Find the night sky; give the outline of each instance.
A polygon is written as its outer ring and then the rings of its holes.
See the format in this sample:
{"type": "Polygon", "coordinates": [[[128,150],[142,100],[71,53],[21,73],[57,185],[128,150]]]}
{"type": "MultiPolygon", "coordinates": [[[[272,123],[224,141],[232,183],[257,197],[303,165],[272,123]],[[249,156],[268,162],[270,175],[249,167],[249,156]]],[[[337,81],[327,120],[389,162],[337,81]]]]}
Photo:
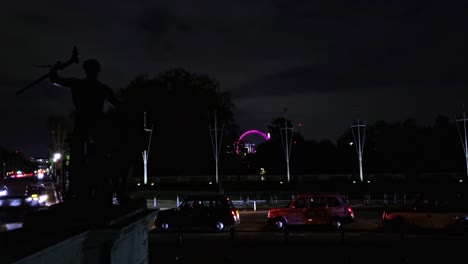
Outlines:
{"type": "MultiPolygon", "coordinates": [[[[413,118],[421,124],[431,125],[438,114],[455,119],[463,114],[463,105],[467,98],[468,78],[467,1],[424,1],[244,0],[226,1],[212,0],[190,1],[171,0],[161,1],[109,0],[93,1],[89,0],[45,1],[20,0],[3,2],[0,11],[1,57],[0,70],[1,115],[0,144],[8,150],[20,150],[27,156],[46,156],[48,144],[46,122],[48,116],[68,113],[73,107],[68,89],[53,86],[48,80],[20,95],[14,93],[47,72],[47,68],[36,67],[68,60],[74,45],[78,47],[80,60],[96,58],[102,63],[101,80],[117,90],[126,86],[132,79],[141,74],[153,75],[177,67],[182,67],[193,73],[208,75],[219,82],[222,91],[230,91],[238,111],[236,118],[243,131],[254,129],[265,131],[272,119],[283,116],[287,107],[287,117],[295,124],[302,123],[302,132],[307,140],[335,139],[350,128],[357,118],[372,123],[377,120],[392,122],[413,118]]],[[[80,65],[72,65],[62,75],[77,77],[83,76],[80,65]]]]}

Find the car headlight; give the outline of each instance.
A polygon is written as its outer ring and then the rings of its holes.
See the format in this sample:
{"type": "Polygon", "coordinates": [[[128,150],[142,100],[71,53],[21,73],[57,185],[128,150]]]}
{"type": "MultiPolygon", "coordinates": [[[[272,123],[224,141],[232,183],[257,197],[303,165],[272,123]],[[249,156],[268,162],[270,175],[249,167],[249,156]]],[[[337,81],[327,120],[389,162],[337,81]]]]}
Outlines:
{"type": "Polygon", "coordinates": [[[46,194],[44,195],[39,196],[39,202],[42,202],[40,203],[45,202],[46,202],[48,197],[48,195],[46,194]]]}

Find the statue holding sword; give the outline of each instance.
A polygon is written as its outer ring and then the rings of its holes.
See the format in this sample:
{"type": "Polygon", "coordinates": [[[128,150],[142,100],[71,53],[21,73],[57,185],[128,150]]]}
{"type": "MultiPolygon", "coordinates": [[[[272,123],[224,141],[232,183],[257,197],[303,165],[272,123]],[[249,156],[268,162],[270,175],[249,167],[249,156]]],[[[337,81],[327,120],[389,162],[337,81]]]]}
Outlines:
{"type": "Polygon", "coordinates": [[[67,78],[59,76],[58,72],[63,68],[59,62],[49,70],[49,79],[56,85],[70,89],[75,110],[74,115],[74,126],[71,143],[69,181],[69,189],[65,199],[74,199],[85,202],[102,202],[104,206],[112,205],[112,192],[110,179],[103,167],[104,154],[103,133],[101,126],[104,120],[104,105],[106,101],[115,109],[119,103],[111,88],[97,79],[101,69],[100,62],[94,59],[90,59],[83,62],[82,66],[86,76],[82,78],[67,78]]]}
{"type": "Polygon", "coordinates": [[[114,94],[113,90],[97,79],[102,67],[97,59],[86,59],[82,64],[85,76],[81,78],[73,78],[63,77],[59,75],[60,71],[71,65],[79,63],[77,47],[74,47],[71,58],[64,63],[58,62],[50,68],[49,72],[17,92],[16,94],[21,94],[43,80],[48,79],[54,84],[61,87],[65,87],[70,89],[74,108],[74,126],[71,141],[70,161],[68,178],[69,182],[69,187],[65,195],[64,200],[86,204],[91,202],[100,206],[107,206],[112,205],[113,192],[111,184],[111,178],[104,170],[105,156],[102,126],[104,122],[104,105],[107,101],[114,108],[118,107],[119,102],[114,94]]]}

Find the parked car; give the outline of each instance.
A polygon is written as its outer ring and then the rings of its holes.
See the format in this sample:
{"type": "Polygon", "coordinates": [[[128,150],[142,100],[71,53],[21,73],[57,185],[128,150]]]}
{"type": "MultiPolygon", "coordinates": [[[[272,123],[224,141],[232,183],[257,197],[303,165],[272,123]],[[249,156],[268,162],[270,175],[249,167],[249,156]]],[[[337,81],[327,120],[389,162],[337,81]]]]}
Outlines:
{"type": "Polygon", "coordinates": [[[28,185],[26,188],[25,194],[27,197],[26,201],[30,203],[32,205],[36,205],[45,206],[48,198],[47,190],[43,184],[39,184],[41,185],[28,185]]]}
{"type": "Polygon", "coordinates": [[[462,228],[466,230],[468,225],[468,194],[454,191],[450,192],[435,192],[421,193],[411,204],[397,208],[389,208],[384,210],[382,216],[382,224],[384,228],[396,230],[425,229],[436,229],[440,230],[444,229],[448,230],[462,228]]]}
{"type": "Polygon", "coordinates": [[[351,207],[339,193],[310,193],[306,194],[298,194],[288,206],[281,208],[274,208],[267,211],[267,223],[269,226],[279,230],[283,230],[288,226],[326,226],[331,227],[334,229],[340,229],[345,224],[354,222],[354,213],[351,207]]]}
{"type": "Polygon", "coordinates": [[[187,196],[178,207],[159,211],[154,220],[155,227],[161,231],[184,229],[205,229],[219,231],[233,230],[236,226],[240,224],[240,219],[238,210],[234,205],[229,197],[225,195],[215,194],[201,194],[187,196]]]}

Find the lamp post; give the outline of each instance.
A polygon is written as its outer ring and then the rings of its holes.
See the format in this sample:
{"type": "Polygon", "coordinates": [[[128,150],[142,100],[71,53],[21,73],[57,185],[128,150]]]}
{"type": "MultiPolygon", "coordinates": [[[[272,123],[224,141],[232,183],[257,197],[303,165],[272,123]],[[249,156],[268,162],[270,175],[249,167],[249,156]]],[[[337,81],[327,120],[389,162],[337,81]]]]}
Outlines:
{"type": "Polygon", "coordinates": [[[218,132],[219,130],[222,132],[221,133],[219,141],[221,141],[223,133],[224,128],[223,124],[222,128],[218,130],[217,123],[217,115],[215,111],[214,128],[212,129],[210,125],[209,128],[212,143],[215,161],[215,176],[216,182],[219,186],[219,190],[220,194],[223,194],[221,181],[219,179],[218,172],[219,168],[218,167],[220,150],[220,146],[221,146],[220,142],[218,142],[218,132]]]}
{"type": "Polygon", "coordinates": [[[468,146],[467,131],[466,122],[468,121],[465,116],[465,112],[463,112],[463,118],[461,119],[457,119],[457,126],[460,137],[464,152],[466,161],[466,165],[467,173],[468,175],[468,146]],[[459,123],[462,122],[463,122],[463,127],[461,130],[459,123]]]}
{"type": "Polygon", "coordinates": [[[149,154],[150,147],[152,136],[153,128],[153,123],[149,129],[146,127],[146,112],[144,112],[144,131],[146,132],[150,132],[150,135],[148,143],[147,149],[142,152],[143,161],[144,165],[144,185],[148,184],[147,183],[147,165],[149,154]]]}
{"type": "MultiPolygon", "coordinates": [[[[56,179],[55,181],[59,180],[58,181],[58,186],[60,186],[59,191],[60,189],[60,200],[63,201],[64,194],[65,188],[64,178],[63,173],[60,173],[60,177],[57,177],[57,166],[59,161],[61,161],[62,155],[60,152],[56,152],[53,156],[53,160],[54,172],[54,176],[56,179]]],[[[61,166],[60,167],[61,169],[61,166]]]]}
{"type": "Polygon", "coordinates": [[[284,153],[285,153],[286,164],[287,170],[287,181],[289,184],[290,180],[290,170],[289,166],[291,147],[292,139],[293,135],[292,131],[293,127],[288,127],[287,116],[287,108],[285,108],[284,111],[285,116],[284,119],[284,128],[280,128],[280,134],[282,138],[282,135],[281,130],[285,130],[285,136],[283,141],[282,139],[284,153]],[[289,136],[288,135],[288,130],[292,130],[289,136]]]}
{"type": "Polygon", "coordinates": [[[356,124],[351,126],[351,128],[353,136],[355,143],[357,140],[356,148],[358,156],[360,173],[360,181],[363,182],[363,173],[362,162],[363,148],[365,137],[365,132],[366,122],[364,122],[364,124],[360,123],[360,120],[358,119],[356,124]]]}

